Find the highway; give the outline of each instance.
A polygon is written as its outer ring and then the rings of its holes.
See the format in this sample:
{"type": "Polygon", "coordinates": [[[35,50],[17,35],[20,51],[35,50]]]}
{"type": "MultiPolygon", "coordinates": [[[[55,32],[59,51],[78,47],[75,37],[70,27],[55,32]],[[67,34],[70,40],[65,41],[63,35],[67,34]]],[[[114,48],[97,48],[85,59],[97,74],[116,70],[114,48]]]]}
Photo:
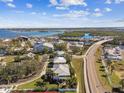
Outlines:
{"type": "Polygon", "coordinates": [[[106,91],[103,87],[99,80],[98,75],[97,77],[97,73],[95,65],[95,55],[96,51],[100,45],[104,43],[113,40],[111,39],[107,40],[103,40],[96,43],[91,46],[88,50],[84,56],[84,77],[85,81],[84,79],[85,83],[86,93],[105,93],[106,91]]]}

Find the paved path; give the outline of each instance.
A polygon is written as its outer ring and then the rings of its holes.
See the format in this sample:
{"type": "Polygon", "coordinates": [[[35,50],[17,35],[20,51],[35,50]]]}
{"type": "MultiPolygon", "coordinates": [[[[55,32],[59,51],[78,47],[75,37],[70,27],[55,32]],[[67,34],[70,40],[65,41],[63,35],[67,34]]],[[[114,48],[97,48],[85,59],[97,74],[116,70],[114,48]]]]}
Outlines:
{"type": "Polygon", "coordinates": [[[96,69],[95,64],[95,55],[96,51],[100,45],[108,41],[111,41],[109,40],[102,40],[104,41],[100,41],[94,44],[89,48],[84,57],[84,75],[85,83],[86,93],[105,93],[106,91],[101,84],[98,78],[96,69]]]}

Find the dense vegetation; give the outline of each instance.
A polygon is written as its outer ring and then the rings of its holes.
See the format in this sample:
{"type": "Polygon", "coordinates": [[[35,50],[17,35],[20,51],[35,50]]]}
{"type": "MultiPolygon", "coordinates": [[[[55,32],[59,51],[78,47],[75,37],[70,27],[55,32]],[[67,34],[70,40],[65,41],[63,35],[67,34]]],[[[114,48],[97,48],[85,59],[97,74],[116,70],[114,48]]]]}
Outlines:
{"type": "MultiPolygon", "coordinates": [[[[113,31],[108,30],[106,31],[100,29],[98,30],[92,30],[88,31],[90,30],[86,31],[78,31],[66,32],[62,35],[60,37],[65,40],[65,39],[64,37],[80,37],[84,35],[86,33],[90,33],[95,36],[110,36],[114,37],[114,40],[111,42],[108,43],[115,44],[116,45],[122,43],[120,44],[124,44],[124,32],[122,31],[116,31],[116,29],[111,30],[113,31]]],[[[71,39],[76,41],[79,40],[75,38],[71,39]]],[[[66,40],[69,40],[67,38],[66,39],[66,40]]]]}
{"type": "Polygon", "coordinates": [[[33,47],[32,46],[30,42],[31,41],[25,40],[27,41],[24,41],[20,39],[14,39],[11,41],[6,42],[0,41],[0,55],[1,53],[0,58],[0,84],[7,84],[19,82],[21,80],[29,78],[31,76],[36,75],[34,74],[40,73],[40,71],[44,64],[42,57],[42,55],[31,53],[32,52],[27,50],[33,47]]]}

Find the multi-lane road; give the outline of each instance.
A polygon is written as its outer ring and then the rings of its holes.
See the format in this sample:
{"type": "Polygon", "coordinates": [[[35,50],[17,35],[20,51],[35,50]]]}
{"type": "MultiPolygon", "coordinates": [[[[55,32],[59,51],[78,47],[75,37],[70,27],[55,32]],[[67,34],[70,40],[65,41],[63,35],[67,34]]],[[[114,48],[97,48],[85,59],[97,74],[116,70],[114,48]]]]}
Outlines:
{"type": "Polygon", "coordinates": [[[84,57],[84,75],[85,83],[86,93],[105,93],[106,91],[107,90],[103,88],[102,84],[101,84],[97,75],[97,73],[95,65],[95,55],[96,51],[100,45],[108,41],[111,41],[109,40],[103,40],[101,41],[100,41],[94,44],[89,48],[84,57]]]}

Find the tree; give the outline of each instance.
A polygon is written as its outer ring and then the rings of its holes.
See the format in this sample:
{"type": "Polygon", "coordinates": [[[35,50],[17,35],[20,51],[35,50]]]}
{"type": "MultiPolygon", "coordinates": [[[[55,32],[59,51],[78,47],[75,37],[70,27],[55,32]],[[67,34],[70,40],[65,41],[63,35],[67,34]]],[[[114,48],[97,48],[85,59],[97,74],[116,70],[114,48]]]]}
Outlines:
{"type": "Polygon", "coordinates": [[[124,80],[123,78],[120,82],[120,83],[122,87],[123,90],[124,88],[124,80]]]}
{"type": "Polygon", "coordinates": [[[70,63],[70,62],[72,59],[72,55],[68,54],[66,54],[65,57],[68,63],[70,63]]]}
{"type": "Polygon", "coordinates": [[[80,52],[81,50],[81,48],[79,47],[72,47],[71,49],[74,55],[75,54],[76,54],[80,52]]]}
{"type": "Polygon", "coordinates": [[[55,44],[55,49],[61,51],[67,51],[67,44],[65,43],[61,43],[59,44],[55,44]]]}
{"type": "Polygon", "coordinates": [[[20,56],[16,56],[14,59],[15,62],[20,62],[21,61],[20,56]]]}
{"type": "Polygon", "coordinates": [[[35,85],[38,87],[43,88],[45,87],[46,83],[42,81],[37,81],[35,85]]]}

